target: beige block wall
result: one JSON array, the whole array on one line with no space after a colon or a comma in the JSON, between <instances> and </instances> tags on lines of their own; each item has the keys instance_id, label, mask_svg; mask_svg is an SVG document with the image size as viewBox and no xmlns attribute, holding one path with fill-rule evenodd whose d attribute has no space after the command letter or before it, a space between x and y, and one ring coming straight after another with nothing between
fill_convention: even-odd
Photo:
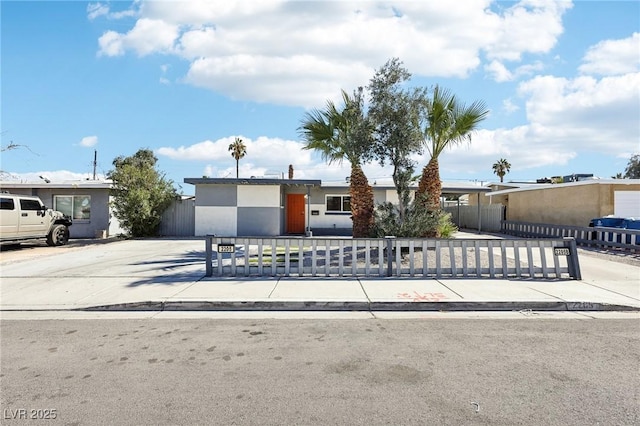
<instances>
[{"instance_id":1,"label":"beige block wall","mask_svg":"<svg viewBox=\"0 0 640 426\"><path fill-rule=\"evenodd\" d=\"M508 195L491 195L491 196L481 193L479 198L481 206L482 205L497 204L501 204L506 206L508 202ZM468 201L468 205L478 205L478 199L477 194L469 194ZM491 188L492 191L499 191L507 189L511 189L514 188L510 186L492 185ZM490 192L486 194L491 194Z\"/></svg>"},{"instance_id":2,"label":"beige block wall","mask_svg":"<svg viewBox=\"0 0 640 426\"><path fill-rule=\"evenodd\" d=\"M560 185L542 189L514 192L508 195L507 220L527 222L575 226L588 226L589 221L594 218L610 215L614 213L614 191L640 191L640 185L592 184L587 185Z\"/></svg>"}]
</instances>

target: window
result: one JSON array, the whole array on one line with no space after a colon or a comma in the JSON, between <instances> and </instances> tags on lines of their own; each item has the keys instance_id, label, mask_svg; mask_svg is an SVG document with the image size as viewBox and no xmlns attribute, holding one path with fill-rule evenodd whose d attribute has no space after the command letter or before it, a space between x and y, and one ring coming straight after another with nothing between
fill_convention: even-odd
<instances>
[{"instance_id":1,"label":"window","mask_svg":"<svg viewBox=\"0 0 640 426\"><path fill-rule=\"evenodd\" d=\"M54 209L59 211L75 220L89 220L91 216L91 196L81 195L76 195L74 196L54 196Z\"/></svg>"},{"instance_id":2,"label":"window","mask_svg":"<svg viewBox=\"0 0 640 426\"><path fill-rule=\"evenodd\" d=\"M14 200L10 198L1 198L0 201L0 209L3 210L14 210L15 206L14 204Z\"/></svg>"},{"instance_id":3,"label":"window","mask_svg":"<svg viewBox=\"0 0 640 426\"><path fill-rule=\"evenodd\" d=\"M350 196L326 196L326 211L329 213L351 213L350 200Z\"/></svg>"},{"instance_id":4,"label":"window","mask_svg":"<svg viewBox=\"0 0 640 426\"><path fill-rule=\"evenodd\" d=\"M21 210L26 211L38 211L42 210L42 207L39 201L35 200L24 199L20 199L20 204Z\"/></svg>"}]
</instances>

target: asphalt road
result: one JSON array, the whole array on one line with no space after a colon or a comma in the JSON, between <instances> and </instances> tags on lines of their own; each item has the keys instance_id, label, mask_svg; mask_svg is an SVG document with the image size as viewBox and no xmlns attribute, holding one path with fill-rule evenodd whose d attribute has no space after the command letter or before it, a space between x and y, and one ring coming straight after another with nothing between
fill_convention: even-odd
<instances>
[{"instance_id":1,"label":"asphalt road","mask_svg":"<svg viewBox=\"0 0 640 426\"><path fill-rule=\"evenodd\" d=\"M638 320L525 319L299 320L145 319L17 321L0 321L0 372L2 424L46 424L173 425L177 424L320 425L425 425L434 424L475 425L631 425L640 423L640 332ZM53 420L10 419L53 416Z\"/></svg>"}]
</instances>

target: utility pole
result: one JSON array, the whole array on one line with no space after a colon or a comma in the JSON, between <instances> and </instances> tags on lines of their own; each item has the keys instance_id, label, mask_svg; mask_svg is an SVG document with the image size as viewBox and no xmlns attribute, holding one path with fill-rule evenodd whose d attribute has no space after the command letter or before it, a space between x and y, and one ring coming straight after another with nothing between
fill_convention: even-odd
<instances>
[{"instance_id":1,"label":"utility pole","mask_svg":"<svg viewBox=\"0 0 640 426\"><path fill-rule=\"evenodd\" d=\"M96 176L97 160L97 150L94 150L94 154L93 169L93 180L96 180Z\"/></svg>"}]
</instances>

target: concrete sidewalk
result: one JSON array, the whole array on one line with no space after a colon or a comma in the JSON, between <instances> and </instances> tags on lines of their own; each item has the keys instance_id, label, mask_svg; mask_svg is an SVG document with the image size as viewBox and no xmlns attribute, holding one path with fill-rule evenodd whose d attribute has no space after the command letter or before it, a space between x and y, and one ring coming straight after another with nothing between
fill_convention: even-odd
<instances>
[{"instance_id":1,"label":"concrete sidewalk","mask_svg":"<svg viewBox=\"0 0 640 426\"><path fill-rule=\"evenodd\" d=\"M278 278L220 279L204 277L204 241L196 239L176 240L159 239L118 241L59 250L24 258L0 255L0 311L96 310L113 311L210 311L221 310L316 311L575 311L640 311L640 267L583 254L580 258L583 280L518 280L466 279Z\"/></svg>"}]
</instances>

